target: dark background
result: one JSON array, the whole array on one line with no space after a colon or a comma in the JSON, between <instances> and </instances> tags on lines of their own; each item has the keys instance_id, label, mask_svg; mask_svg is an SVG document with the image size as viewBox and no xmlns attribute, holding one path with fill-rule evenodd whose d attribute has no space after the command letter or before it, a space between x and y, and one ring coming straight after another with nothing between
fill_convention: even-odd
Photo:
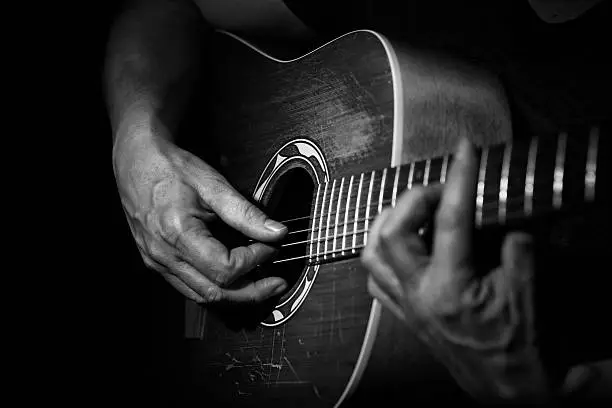
<instances>
[{"instance_id":1,"label":"dark background","mask_svg":"<svg viewBox=\"0 0 612 408\"><path fill-rule=\"evenodd\" d=\"M66 23L67 66L63 71L73 99L68 100L69 111L59 102L61 110L56 116L67 130L70 158L69 167L73 168L69 183L75 188L69 197L79 198L74 205L85 212L67 239L75 267L69 266L60 281L62 286L54 295L54 301L60 304L58 319L51 322L47 333L53 333L52 347L44 351L53 362L54 367L41 382L52 384L49 393L54 394L59 402L69 406L128 406L175 406L170 401L180 394L180 343L183 326L183 300L157 273L146 270L132 237L120 203L111 164L112 139L110 125L104 104L102 74L106 42L113 19L122 5L121 1L92 1L71 9L56 21L58 26Z\"/></svg>"}]
</instances>

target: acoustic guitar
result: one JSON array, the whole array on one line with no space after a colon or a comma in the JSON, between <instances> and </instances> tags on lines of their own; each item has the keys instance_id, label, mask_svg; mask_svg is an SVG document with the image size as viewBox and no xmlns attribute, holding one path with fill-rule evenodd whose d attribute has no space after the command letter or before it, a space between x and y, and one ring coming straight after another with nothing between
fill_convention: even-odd
<instances>
[{"instance_id":1,"label":"acoustic guitar","mask_svg":"<svg viewBox=\"0 0 612 408\"><path fill-rule=\"evenodd\" d=\"M394 205L401 194L414 186L445 182L456 140L466 135L479 146L480 163L476 201L475 227L480 230L496 226L509 226L534 217L597 204L608 192L600 187L609 182L602 154L606 140L602 124L527 137L514 136L509 105L500 82L485 72L450 59L421 52L371 31L354 31L295 59L279 60L229 32L218 32L212 46L215 62L206 93L213 101L207 124L207 146L219 154L218 168L236 188L290 228L277 256L253 274L282 276L291 284L287 292L261 306L206 309L188 301L186 312L192 401L203 406L339 406L350 402L359 404L370 399L386 404L399 395L408 400L462 398L457 386L408 330L367 293L367 273L359 261L360 250L367 244L369 228L383 208Z\"/></svg>"}]
</instances>

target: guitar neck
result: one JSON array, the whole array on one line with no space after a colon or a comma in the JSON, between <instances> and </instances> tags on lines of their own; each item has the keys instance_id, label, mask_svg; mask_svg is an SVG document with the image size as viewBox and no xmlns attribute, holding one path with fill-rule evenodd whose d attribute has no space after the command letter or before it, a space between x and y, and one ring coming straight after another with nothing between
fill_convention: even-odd
<instances>
[{"instance_id":1,"label":"guitar neck","mask_svg":"<svg viewBox=\"0 0 612 408\"><path fill-rule=\"evenodd\" d=\"M591 127L578 134L560 133L554 137L535 137L525 140L515 140L509 143L486 147L478 149L479 165L474 222L477 228L493 224L501 224L593 201L601 194L601 181L596 178L602 161L601 146L601 127ZM335 258L355 255L367 244L368 232L373 220L387 206L394 207L399 194L416 186L437 183L445 183L453 155L447 155L416 162L330 180L317 186L313 199L307 254L311 263L325 262Z\"/></svg>"}]
</instances>

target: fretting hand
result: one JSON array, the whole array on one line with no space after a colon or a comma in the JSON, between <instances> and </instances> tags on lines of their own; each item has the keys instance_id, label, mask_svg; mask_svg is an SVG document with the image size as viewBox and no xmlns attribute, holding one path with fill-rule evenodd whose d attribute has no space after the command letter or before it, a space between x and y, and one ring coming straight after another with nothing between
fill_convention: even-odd
<instances>
[{"instance_id":1,"label":"fretting hand","mask_svg":"<svg viewBox=\"0 0 612 408\"><path fill-rule=\"evenodd\" d=\"M484 277L477 277L473 267L471 242L473 226L476 186L477 159L470 143L463 139L460 144L454 161L448 172L447 184L413 188L400 197L395 208L383 211L373 225L368 244L362 255L362 260L370 272L368 290L398 317L403 320L445 365L463 388L479 400L520 400L541 401L549 396L550 385L535 344L534 309L532 294L533 260L531 238L525 234L511 233L506 237L501 253L501 265ZM419 231L430 219L434 219L433 242L431 255Z\"/></svg>"}]
</instances>

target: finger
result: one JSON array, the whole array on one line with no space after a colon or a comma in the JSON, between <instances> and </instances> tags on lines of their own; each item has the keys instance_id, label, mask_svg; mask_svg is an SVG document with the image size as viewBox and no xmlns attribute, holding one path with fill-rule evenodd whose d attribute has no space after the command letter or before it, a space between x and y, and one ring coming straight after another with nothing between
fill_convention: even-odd
<instances>
[{"instance_id":1,"label":"finger","mask_svg":"<svg viewBox=\"0 0 612 408\"><path fill-rule=\"evenodd\" d=\"M178 275L183 282L194 291L203 298L204 303L217 303L221 302L244 303L254 303L263 301L271 297L279 294L286 290L287 284L283 279L276 277L265 278L248 284L238 289L224 289L215 284L201 274L194 268L184 262L180 267L177 268Z\"/></svg>"},{"instance_id":2,"label":"finger","mask_svg":"<svg viewBox=\"0 0 612 408\"><path fill-rule=\"evenodd\" d=\"M562 393L565 395L575 394L586 389L589 384L592 384L599 374L595 368L585 365L580 365L571 368L565 378L562 388Z\"/></svg>"},{"instance_id":3,"label":"finger","mask_svg":"<svg viewBox=\"0 0 612 408\"><path fill-rule=\"evenodd\" d=\"M237 247L230 250L222 243L213 237L201 220L193 216L185 215L180 209L164 213L164 239L178 250L181 258L188 262L218 285L223 286L231 284L234 280L248 272L271 257L277 251L272 247L259 242L246 246Z\"/></svg>"},{"instance_id":4,"label":"finger","mask_svg":"<svg viewBox=\"0 0 612 408\"><path fill-rule=\"evenodd\" d=\"M435 270L440 271L455 271L461 269L467 270L470 260L470 254L471 234L473 226L476 185L477 160L471 144L467 139L461 139L457 151L449 172L435 220L433 255L432 261L438 266Z\"/></svg>"},{"instance_id":5,"label":"finger","mask_svg":"<svg viewBox=\"0 0 612 408\"><path fill-rule=\"evenodd\" d=\"M166 281L167 281L178 291L184 296L189 299L198 303L204 303L204 298L197 293L192 289L187 286L181 279L174 275L164 273L162 275Z\"/></svg>"},{"instance_id":6,"label":"finger","mask_svg":"<svg viewBox=\"0 0 612 408\"><path fill-rule=\"evenodd\" d=\"M401 298L403 292L400 280L392 269L385 264L385 260L381 259L381 249L380 232L381 226L385 224L386 218L388 218L391 212L389 209L386 209L376 218L370 231L370 237L368 242L361 255L361 260L363 264L374 278L386 291L392 297L397 300Z\"/></svg>"},{"instance_id":7,"label":"finger","mask_svg":"<svg viewBox=\"0 0 612 408\"><path fill-rule=\"evenodd\" d=\"M439 203L443 187L442 185L439 184L426 187L415 187L410 190L403 193L397 201L396 206L390 215L387 221L388 226L393 228L387 232L393 232L393 237L410 235L418 233L419 229L432 217Z\"/></svg>"},{"instance_id":8,"label":"finger","mask_svg":"<svg viewBox=\"0 0 612 408\"><path fill-rule=\"evenodd\" d=\"M244 197L230 185L228 181L209 166L204 167L194 181L194 185L202 200L228 225L249 237L264 242L272 242L281 239L287 232L286 226L270 218L262 211Z\"/></svg>"},{"instance_id":9,"label":"finger","mask_svg":"<svg viewBox=\"0 0 612 408\"><path fill-rule=\"evenodd\" d=\"M405 315L400 306L399 306L389 297L385 291L381 289L371 276L368 280L368 290L371 295L378 300L386 307L398 318L403 321L405 321Z\"/></svg>"},{"instance_id":10,"label":"finger","mask_svg":"<svg viewBox=\"0 0 612 408\"><path fill-rule=\"evenodd\" d=\"M380 225L380 248L382 255L393 268L398 271L398 275L403 282L412 275L428 261L427 245L418 234L419 229L430 219L436 208L443 188L439 185L428 187L418 187L413 189L401 196L395 207Z\"/></svg>"},{"instance_id":11,"label":"finger","mask_svg":"<svg viewBox=\"0 0 612 408\"><path fill-rule=\"evenodd\" d=\"M523 233L509 233L506 237L502 246L501 261L504 270L526 272L531 272L534 268L533 240L530 235Z\"/></svg>"},{"instance_id":12,"label":"finger","mask_svg":"<svg viewBox=\"0 0 612 408\"><path fill-rule=\"evenodd\" d=\"M234 303L258 303L275 296L282 294L287 289L287 285L281 278L271 277L249 283L238 289L223 289L223 298L228 301Z\"/></svg>"}]
</instances>

